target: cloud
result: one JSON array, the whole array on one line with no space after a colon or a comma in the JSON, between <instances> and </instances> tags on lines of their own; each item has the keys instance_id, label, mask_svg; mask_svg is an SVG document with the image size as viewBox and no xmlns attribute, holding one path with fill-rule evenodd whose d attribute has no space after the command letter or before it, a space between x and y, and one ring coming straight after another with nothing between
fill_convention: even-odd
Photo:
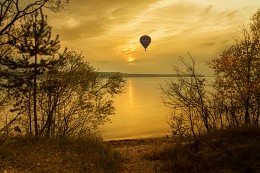
<instances>
[{"instance_id":1,"label":"cloud","mask_svg":"<svg viewBox=\"0 0 260 173\"><path fill-rule=\"evenodd\" d=\"M209 42L201 44L202 47L205 47L212 46L217 43L213 42L215 41L210 41L212 42Z\"/></svg>"},{"instance_id":2,"label":"cloud","mask_svg":"<svg viewBox=\"0 0 260 173\"><path fill-rule=\"evenodd\" d=\"M102 23L95 21L88 21L86 22L71 18L66 21L63 22L60 27L55 28L55 32L59 33L61 36L63 40L68 41L80 39L85 38L87 38L99 36L105 32L106 31L106 27L104 23Z\"/></svg>"},{"instance_id":3,"label":"cloud","mask_svg":"<svg viewBox=\"0 0 260 173\"><path fill-rule=\"evenodd\" d=\"M118 25L122 25L127 24L138 14L146 8L149 4L156 0L151 0L143 2L139 0L127 1L114 0L112 4L110 0L102 0L102 3L95 0L90 0L86 2L81 0L73 0L69 5L68 10L63 11L57 14L49 14L51 19L50 24L55 28L55 32L65 35L64 38L66 40L74 40L82 38L95 37L99 35L105 34L111 30Z\"/></svg>"},{"instance_id":4,"label":"cloud","mask_svg":"<svg viewBox=\"0 0 260 173\"><path fill-rule=\"evenodd\" d=\"M210 12L212 10L213 6L211 5L210 5L205 9L204 13L206 14Z\"/></svg>"},{"instance_id":5,"label":"cloud","mask_svg":"<svg viewBox=\"0 0 260 173\"><path fill-rule=\"evenodd\" d=\"M238 11L233 9L231 10L226 10L220 13L221 16L226 17L229 19L234 19L235 18Z\"/></svg>"},{"instance_id":6,"label":"cloud","mask_svg":"<svg viewBox=\"0 0 260 173\"><path fill-rule=\"evenodd\" d=\"M187 51L192 53L196 56L200 56L209 58L215 56L225 48L231 44L232 36L241 22L247 21L260 4L260 0L253 0L249 3L242 0L235 1L231 0L224 1L214 0L147 0L143 1L139 0L104 0L100 1L96 0L90 0L86 1L80 0L74 0L70 2L68 9L57 14L49 14L49 20L50 24L53 28L53 33L59 34L62 42L66 46L81 52L90 60L90 62L105 69L118 69L114 71L144 71L148 70L167 71L163 68L169 68L171 63L176 63L175 59L180 55L185 55ZM146 52L140 44L138 39L145 34L152 36L152 41ZM134 63L131 63L131 68L128 60L130 56L134 59ZM154 68L156 64L161 67ZM206 59L200 58L201 62Z\"/></svg>"}]
</instances>

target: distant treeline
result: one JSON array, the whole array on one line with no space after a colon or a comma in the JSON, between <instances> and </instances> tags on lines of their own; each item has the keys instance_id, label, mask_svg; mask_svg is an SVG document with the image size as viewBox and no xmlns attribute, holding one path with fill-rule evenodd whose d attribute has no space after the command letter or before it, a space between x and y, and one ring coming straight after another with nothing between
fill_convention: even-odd
<instances>
[{"instance_id":1,"label":"distant treeline","mask_svg":"<svg viewBox=\"0 0 260 173\"><path fill-rule=\"evenodd\" d=\"M180 76L180 74L131 74L127 73L115 72L98 72L100 77L107 77L114 76L116 74L121 75L123 77L176 77ZM187 76L187 77L192 75L187 74L183 74L185 75L181 75L184 76L184 77ZM199 77L203 77L203 75L196 75Z\"/></svg>"}]
</instances>

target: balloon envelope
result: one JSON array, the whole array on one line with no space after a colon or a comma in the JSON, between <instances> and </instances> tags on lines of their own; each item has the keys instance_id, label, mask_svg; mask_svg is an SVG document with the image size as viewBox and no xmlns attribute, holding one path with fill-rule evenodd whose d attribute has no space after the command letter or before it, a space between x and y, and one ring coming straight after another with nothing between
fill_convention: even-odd
<instances>
[{"instance_id":1,"label":"balloon envelope","mask_svg":"<svg viewBox=\"0 0 260 173\"><path fill-rule=\"evenodd\" d=\"M140 37L140 42L145 49L146 52L146 49L149 45L151 43L151 39L148 35L144 35Z\"/></svg>"}]
</instances>

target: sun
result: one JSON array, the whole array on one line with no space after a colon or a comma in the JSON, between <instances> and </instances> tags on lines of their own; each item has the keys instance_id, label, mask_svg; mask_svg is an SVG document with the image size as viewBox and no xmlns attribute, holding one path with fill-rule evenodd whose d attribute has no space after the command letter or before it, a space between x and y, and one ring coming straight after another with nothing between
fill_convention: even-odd
<instances>
[{"instance_id":1,"label":"sun","mask_svg":"<svg viewBox=\"0 0 260 173\"><path fill-rule=\"evenodd\" d=\"M133 58L128 58L128 61L131 62L133 61Z\"/></svg>"},{"instance_id":2,"label":"sun","mask_svg":"<svg viewBox=\"0 0 260 173\"><path fill-rule=\"evenodd\" d=\"M133 64L135 62L135 58L131 55L127 55L125 58L125 61L129 63L127 64Z\"/></svg>"}]
</instances>

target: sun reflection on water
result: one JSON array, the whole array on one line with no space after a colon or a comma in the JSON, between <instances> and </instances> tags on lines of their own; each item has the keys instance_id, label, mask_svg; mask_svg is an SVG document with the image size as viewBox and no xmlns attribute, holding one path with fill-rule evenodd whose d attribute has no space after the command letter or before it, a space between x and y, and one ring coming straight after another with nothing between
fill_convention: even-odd
<instances>
[{"instance_id":1,"label":"sun reflection on water","mask_svg":"<svg viewBox=\"0 0 260 173\"><path fill-rule=\"evenodd\" d=\"M168 112L168 108L163 105L160 99L160 91L158 88L158 83L166 81L162 78L156 78L130 77L126 79L125 92L115 98L115 106L116 110L115 115L111 116L111 122L104 125L101 130L102 136L104 140L127 139L137 138L152 137L159 137L164 136L169 133L170 128L166 121L166 116Z\"/></svg>"},{"instance_id":2,"label":"sun reflection on water","mask_svg":"<svg viewBox=\"0 0 260 173\"><path fill-rule=\"evenodd\" d=\"M129 80L128 83L128 94L129 102L129 106L130 108L133 104L133 84L131 80Z\"/></svg>"}]
</instances>

